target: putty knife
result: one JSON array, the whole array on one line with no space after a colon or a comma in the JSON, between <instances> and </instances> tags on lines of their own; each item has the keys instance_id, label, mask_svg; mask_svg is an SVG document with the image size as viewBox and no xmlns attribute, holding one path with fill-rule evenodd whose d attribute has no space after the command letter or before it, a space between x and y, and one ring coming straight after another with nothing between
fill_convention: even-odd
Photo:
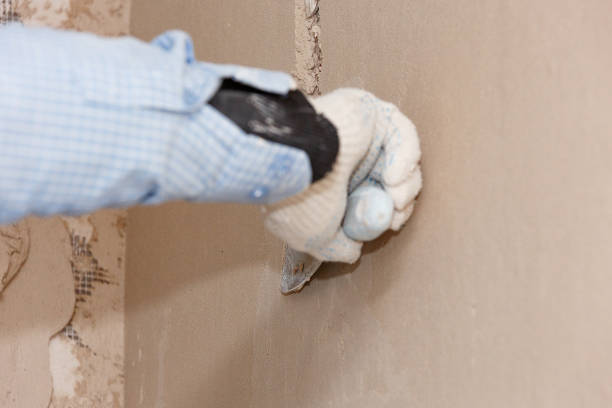
<instances>
[{"instance_id":1,"label":"putty knife","mask_svg":"<svg viewBox=\"0 0 612 408\"><path fill-rule=\"evenodd\" d=\"M346 212L343 222L343 230L348 237L357 241L369 241L375 239L390 227L394 208L392 198L381 188L374 185L366 185L358 188L349 195ZM285 250L281 281L281 293L288 294L298 292L314 275L321 265L322 261L306 253L286 247Z\"/></svg>"}]
</instances>

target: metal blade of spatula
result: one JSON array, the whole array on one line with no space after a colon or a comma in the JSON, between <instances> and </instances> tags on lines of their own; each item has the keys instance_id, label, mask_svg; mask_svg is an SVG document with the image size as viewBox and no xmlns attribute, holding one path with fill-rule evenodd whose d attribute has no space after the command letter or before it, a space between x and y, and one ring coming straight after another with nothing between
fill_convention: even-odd
<instances>
[{"instance_id":1,"label":"metal blade of spatula","mask_svg":"<svg viewBox=\"0 0 612 408\"><path fill-rule=\"evenodd\" d=\"M306 253L295 250L289 247L285 247L281 281L281 292L284 294L290 294L301 290L306 283L309 282L312 277L321 265L323 262Z\"/></svg>"},{"instance_id":2,"label":"metal blade of spatula","mask_svg":"<svg viewBox=\"0 0 612 408\"><path fill-rule=\"evenodd\" d=\"M359 241L368 241L376 238L389 228L393 213L393 203L391 198L382 188L372 185L367 185L358 188L349 195L346 212L343 223L343 230L349 238ZM312 278L323 262L307 253L285 246L281 280L281 292L286 295L300 291Z\"/></svg>"}]
</instances>

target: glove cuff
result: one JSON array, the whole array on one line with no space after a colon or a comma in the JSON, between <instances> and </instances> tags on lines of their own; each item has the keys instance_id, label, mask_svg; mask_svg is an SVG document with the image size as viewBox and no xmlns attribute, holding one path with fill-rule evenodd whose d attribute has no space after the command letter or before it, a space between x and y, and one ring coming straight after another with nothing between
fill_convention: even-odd
<instances>
[{"instance_id":1,"label":"glove cuff","mask_svg":"<svg viewBox=\"0 0 612 408\"><path fill-rule=\"evenodd\" d=\"M305 152L309 159L312 172L312 183L322 179L332 168L338 154L338 137L336 128L322 115L318 113L300 91L292 90L285 94L275 94L264 91L227 79L208 103L236 124L246 133L256 135L268 141L297 148Z\"/></svg>"}]
</instances>

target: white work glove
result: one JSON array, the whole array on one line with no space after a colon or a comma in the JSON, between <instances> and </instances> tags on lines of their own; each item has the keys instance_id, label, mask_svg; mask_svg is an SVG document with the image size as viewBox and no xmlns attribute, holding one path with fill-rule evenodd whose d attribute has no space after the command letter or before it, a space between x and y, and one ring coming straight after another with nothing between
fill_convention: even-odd
<instances>
[{"instance_id":1,"label":"white work glove","mask_svg":"<svg viewBox=\"0 0 612 408\"><path fill-rule=\"evenodd\" d=\"M359 258L362 244L347 237L341 226L345 212L348 193L363 183L378 183L391 195L395 206L391 228L398 231L411 215L415 199L421 188L422 180L419 163L421 155L417 133L413 123L393 105L382 101L366 91L355 89L340 89L311 101L315 109L334 124L338 132L340 147L333 169L322 179L314 183L304 192L267 207L268 215L265 222L267 228L294 249L308 253L320 260L353 263Z\"/></svg>"}]
</instances>

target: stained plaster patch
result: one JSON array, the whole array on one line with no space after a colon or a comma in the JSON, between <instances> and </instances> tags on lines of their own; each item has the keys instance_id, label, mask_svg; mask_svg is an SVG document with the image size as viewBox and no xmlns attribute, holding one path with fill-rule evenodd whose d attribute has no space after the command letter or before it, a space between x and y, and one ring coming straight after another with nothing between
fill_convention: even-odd
<instances>
[{"instance_id":1,"label":"stained plaster patch","mask_svg":"<svg viewBox=\"0 0 612 408\"><path fill-rule=\"evenodd\" d=\"M72 251L70 262L73 275L76 305L73 316L69 323L54 339L70 349L70 354L63 353L65 359L70 356L76 360L76 365L59 365L59 369L68 369L69 373L57 371L64 384L69 384L73 391L54 394L49 408L62 408L66 406L112 408L123 406L123 279L121 266L111 262L113 267L106 268L101 266L118 255L123 256L125 249L125 236L122 226L126 224L124 211L103 211L90 216L62 218L70 237ZM99 251L101 245L106 249L101 263L96 255Z\"/></svg>"},{"instance_id":2,"label":"stained plaster patch","mask_svg":"<svg viewBox=\"0 0 612 408\"><path fill-rule=\"evenodd\" d=\"M123 35L128 33L130 4L128 0L19 0L16 4L17 13L27 25L40 26L48 26L75 30L92 32L103 35Z\"/></svg>"},{"instance_id":3,"label":"stained plaster patch","mask_svg":"<svg viewBox=\"0 0 612 408\"><path fill-rule=\"evenodd\" d=\"M318 1L313 1L295 0L295 22L296 68L293 74L300 88L309 95L316 96L320 94L319 84L323 58L320 39L321 33L319 8Z\"/></svg>"}]
</instances>

